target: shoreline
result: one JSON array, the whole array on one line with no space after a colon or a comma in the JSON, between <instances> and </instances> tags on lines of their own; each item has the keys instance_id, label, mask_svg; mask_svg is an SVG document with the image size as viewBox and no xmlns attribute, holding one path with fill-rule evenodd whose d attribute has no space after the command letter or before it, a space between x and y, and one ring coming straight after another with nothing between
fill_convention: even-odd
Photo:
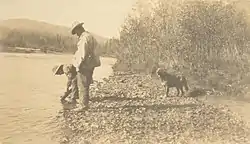
<instances>
[{"instance_id":1,"label":"shoreline","mask_svg":"<svg viewBox=\"0 0 250 144\"><path fill-rule=\"evenodd\" d=\"M10 51L0 51L0 53L7 54L25 54L29 55L32 54L33 55L38 54L42 55L40 54L45 55L73 55L73 51L72 53L68 52L67 53L59 52L50 52L46 53L42 52L16 52L12 51L14 52ZM105 54L100 57L111 58L116 59L114 55L109 55Z\"/></svg>"},{"instance_id":2,"label":"shoreline","mask_svg":"<svg viewBox=\"0 0 250 144\"><path fill-rule=\"evenodd\" d=\"M39 143L39 142L51 144L58 143L58 139L53 140L59 132L55 118L61 108L60 99L60 95L63 94L67 81L65 76L54 76L51 70L55 64L71 62L72 55L62 55L58 56L54 55L28 54L12 54L0 53L1 65L3 69L1 78L3 87L0 89L2 103L0 103L0 110L3 121L0 123L2 132L0 139L3 143L17 143L22 142ZM111 66L115 62L113 59L105 58L101 58L103 65L96 70L94 76L95 80L99 80L105 77L108 77L112 71ZM12 123L14 121L17 123Z\"/></svg>"},{"instance_id":3,"label":"shoreline","mask_svg":"<svg viewBox=\"0 0 250 144\"><path fill-rule=\"evenodd\" d=\"M249 129L241 119L237 117L225 106L214 106L201 101L197 101L197 97L192 97L187 94L185 97L175 97L175 90L170 90L170 97L164 97L164 91L157 81L150 78L143 74L135 74L120 72L112 72L114 73L102 82L97 82L91 89L91 94L90 109L82 113L77 113L66 110L59 114L58 121L67 131L71 131L69 135L64 135L62 139L65 143L77 143L81 142L100 143L156 143L162 143L166 142L171 143L193 143L199 141L203 142L216 141L230 143L243 143L248 142L247 137L249 133Z\"/></svg>"},{"instance_id":4,"label":"shoreline","mask_svg":"<svg viewBox=\"0 0 250 144\"><path fill-rule=\"evenodd\" d=\"M15 55L19 55L23 56L21 55L34 56L73 56L73 54L67 53L23 53L9 52L0 52L0 55L4 55L8 56ZM117 61L116 58L108 56L99 56L102 58L106 58L113 59Z\"/></svg>"}]
</instances>

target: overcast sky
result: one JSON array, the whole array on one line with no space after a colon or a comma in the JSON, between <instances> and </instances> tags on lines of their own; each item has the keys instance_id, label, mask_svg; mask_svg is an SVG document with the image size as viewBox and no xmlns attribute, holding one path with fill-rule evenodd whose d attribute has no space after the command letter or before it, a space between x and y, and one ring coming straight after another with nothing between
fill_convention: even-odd
<instances>
[{"instance_id":1,"label":"overcast sky","mask_svg":"<svg viewBox=\"0 0 250 144\"><path fill-rule=\"evenodd\" d=\"M74 21L83 21L87 30L102 36L108 37L117 36L120 26L123 22L126 15L131 11L132 7L135 3L135 0L0 0L0 19L4 20L12 18L25 18L44 21L49 23L62 25L70 27Z\"/></svg>"}]
</instances>

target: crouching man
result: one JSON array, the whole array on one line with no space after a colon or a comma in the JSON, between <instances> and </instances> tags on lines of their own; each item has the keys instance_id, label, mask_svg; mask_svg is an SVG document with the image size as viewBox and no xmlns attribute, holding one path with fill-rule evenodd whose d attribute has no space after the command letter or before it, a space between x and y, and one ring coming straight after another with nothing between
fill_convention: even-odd
<instances>
[{"instance_id":1,"label":"crouching man","mask_svg":"<svg viewBox=\"0 0 250 144\"><path fill-rule=\"evenodd\" d=\"M63 96L61 96L61 101L62 103L66 101L64 100L69 96L70 96L69 98L69 102L72 103L76 103L76 99L78 98L78 92L77 81L76 74L77 76L76 68L71 64L63 64L59 65L54 66L52 70L55 76L56 75L61 75L65 74L66 75L68 79L67 84L66 91L65 91Z\"/></svg>"}]
</instances>

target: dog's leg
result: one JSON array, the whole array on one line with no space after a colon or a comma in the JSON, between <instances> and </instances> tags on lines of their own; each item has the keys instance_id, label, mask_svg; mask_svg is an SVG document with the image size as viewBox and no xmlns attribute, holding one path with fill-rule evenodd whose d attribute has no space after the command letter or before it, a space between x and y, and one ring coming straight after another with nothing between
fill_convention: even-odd
<instances>
[{"instance_id":1,"label":"dog's leg","mask_svg":"<svg viewBox=\"0 0 250 144\"><path fill-rule=\"evenodd\" d=\"M184 91L182 86L180 89L181 89L182 97L184 95Z\"/></svg>"},{"instance_id":2,"label":"dog's leg","mask_svg":"<svg viewBox=\"0 0 250 144\"><path fill-rule=\"evenodd\" d=\"M166 95L168 98L169 92L169 87L168 86L164 87L166 88Z\"/></svg>"},{"instance_id":3,"label":"dog's leg","mask_svg":"<svg viewBox=\"0 0 250 144\"><path fill-rule=\"evenodd\" d=\"M176 87L177 92L177 96L179 96L180 91L178 87Z\"/></svg>"}]
</instances>

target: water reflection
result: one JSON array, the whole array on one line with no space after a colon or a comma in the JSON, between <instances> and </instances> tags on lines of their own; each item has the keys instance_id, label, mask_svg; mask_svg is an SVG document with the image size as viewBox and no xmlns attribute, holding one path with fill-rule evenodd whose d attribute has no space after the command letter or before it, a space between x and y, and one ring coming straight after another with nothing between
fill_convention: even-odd
<instances>
[{"instance_id":1,"label":"water reflection","mask_svg":"<svg viewBox=\"0 0 250 144\"><path fill-rule=\"evenodd\" d=\"M1 87L0 92L0 142L18 144L32 144L37 143L58 144L58 133L60 133L62 124L57 123L58 117L57 119L58 112L64 108L60 103L60 96L65 88L66 84L66 77L62 76L58 77L52 74L51 70L54 65L60 63L67 63L71 61L71 55L54 55L28 54L0 53L0 62L1 68L0 83ZM110 75L112 72L111 66L116 60L107 58L102 58L102 67L97 68L94 74L94 79L99 80ZM66 128L63 133L70 133L68 129ZM63 111L65 116L67 115L67 111Z\"/></svg>"}]
</instances>

